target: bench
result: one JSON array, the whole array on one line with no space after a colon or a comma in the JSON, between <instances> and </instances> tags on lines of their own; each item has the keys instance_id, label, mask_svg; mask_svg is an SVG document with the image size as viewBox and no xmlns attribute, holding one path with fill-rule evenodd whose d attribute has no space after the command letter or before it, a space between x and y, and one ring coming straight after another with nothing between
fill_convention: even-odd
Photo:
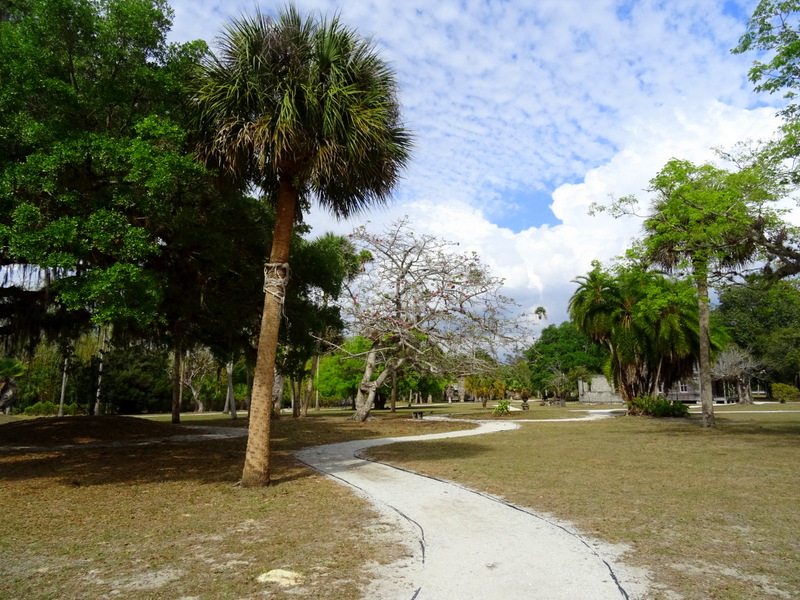
<instances>
[{"instance_id":1,"label":"bench","mask_svg":"<svg viewBox=\"0 0 800 600\"><path fill-rule=\"evenodd\" d=\"M413 419L423 419L423 417L424 411L420 411L412 411L412 415Z\"/></svg>"}]
</instances>

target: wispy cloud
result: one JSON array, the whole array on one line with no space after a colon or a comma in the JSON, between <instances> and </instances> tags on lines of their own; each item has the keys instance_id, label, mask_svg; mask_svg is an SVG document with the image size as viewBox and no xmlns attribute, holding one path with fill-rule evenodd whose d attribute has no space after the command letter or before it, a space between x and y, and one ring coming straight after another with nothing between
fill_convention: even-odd
<instances>
[{"instance_id":1,"label":"wispy cloud","mask_svg":"<svg viewBox=\"0 0 800 600\"><path fill-rule=\"evenodd\" d=\"M622 221L587 215L588 206L611 195L641 194L651 176L672 156L699 161L712 159L711 146L729 146L742 139L767 137L776 127L774 98L754 95L746 76L752 57L729 54L757 1L740 2L569 0L440 0L434 3L414 0L354 0L350 1L296 0L298 9L330 15L339 12L343 21L373 39L397 71L406 123L416 134L414 158L392 206L349 223L335 223L317 209L307 218L319 233L331 229L343 232L369 219L374 227L407 214L421 231L431 232L480 252L507 281L508 293L527 306L544 305L555 322L565 318L566 301L573 288L571 280L587 271L592 259L606 260L621 253L640 225L634 220ZM201 38L211 42L226 18L252 9L253 4L224 5L206 0L172 0L176 13L174 36L177 40ZM267 12L277 6L260 5Z\"/></svg>"}]
</instances>

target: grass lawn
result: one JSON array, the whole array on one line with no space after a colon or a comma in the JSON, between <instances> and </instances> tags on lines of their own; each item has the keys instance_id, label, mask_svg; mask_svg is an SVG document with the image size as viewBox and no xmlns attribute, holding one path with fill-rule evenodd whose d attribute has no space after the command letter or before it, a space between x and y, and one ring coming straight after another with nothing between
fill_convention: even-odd
<instances>
[{"instance_id":1,"label":"grass lawn","mask_svg":"<svg viewBox=\"0 0 800 600\"><path fill-rule=\"evenodd\" d=\"M371 457L502 496L515 503L571 521L584 532L609 542L629 544L628 562L649 569L654 586L651 598L698 600L716 599L741 600L800 598L800 406L771 404L756 414L748 412L762 407L717 407L718 429L704 430L697 415L690 420L662 420L626 417L593 422L537 423L523 424L520 430L480 437L393 445L370 450ZM535 563L535 555L524 559Z\"/></svg>"},{"instance_id":2,"label":"grass lawn","mask_svg":"<svg viewBox=\"0 0 800 600\"><path fill-rule=\"evenodd\" d=\"M167 438L184 430L152 419L102 418L37 419L0 424L0 502L4 509L0 524L0 599L248 600L302 598L357 600L370 576L365 565L390 561L399 550L374 534L382 528L367 504L344 488L313 473L292 459L290 453L305 446L352 439L426 433L464 427L457 424L410 420L408 408L395 415L377 411L378 420L360 425L347 420L350 411L332 410L298 420L285 417L273 422L273 487L253 490L236 488L243 460L245 438L178 442ZM590 422L523 423L520 430L478 437L397 445L372 449L372 456L502 496L515 503L568 520L593 537L630 546L628 562L650 569L654 600L746 600L800 598L800 406L788 404L759 407L717 407L719 428L704 431L696 414L689 420L621 418ZM505 418L547 419L576 416L575 407L542 407L531 401L531 409ZM453 413L491 418L491 405L423 405L425 413ZM258 577L276 568L300 573L300 585L286 588ZM184 415L184 424L243 426L246 420ZM155 445L113 446L94 443L112 439L140 440L154 437L166 440ZM534 563L537 557L517 557L511 550L508 560ZM20 445L40 446L35 450L9 450Z\"/></svg>"},{"instance_id":3,"label":"grass lawn","mask_svg":"<svg viewBox=\"0 0 800 600\"><path fill-rule=\"evenodd\" d=\"M243 490L235 487L243 464L245 438L121 447L99 446L95 442L113 439L139 440L185 432L183 428L136 418L100 418L32 419L0 424L0 505L4 508L0 526L0 598L7 600L95 600L115 598L130 600L223 600L306 598L356 600L369 578L364 565L391 560L397 551L372 534L381 527L368 505L345 488L310 471L289 457L291 452L304 446L350 439L426 433L465 426L395 417L360 425L347 420L345 411L299 420L283 418L273 424L273 487ZM259 576L277 568L301 574L301 585L284 589L276 583L259 581ZM199 418L203 425L231 425L229 418ZM22 444L46 447L32 451L8 450ZM61 449L62 444L78 444L79 448ZM186 415L184 424L195 420Z\"/></svg>"}]
</instances>

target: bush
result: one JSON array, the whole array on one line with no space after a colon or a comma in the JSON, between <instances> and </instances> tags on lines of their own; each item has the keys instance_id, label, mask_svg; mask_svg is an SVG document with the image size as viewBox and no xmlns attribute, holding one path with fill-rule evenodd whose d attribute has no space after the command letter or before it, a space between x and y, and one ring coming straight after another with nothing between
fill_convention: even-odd
<instances>
[{"instance_id":1,"label":"bush","mask_svg":"<svg viewBox=\"0 0 800 600\"><path fill-rule=\"evenodd\" d=\"M510 409L511 403L508 401L503 400L498 402L498 405L494 408L493 412L493 416L497 417L505 415L510 413Z\"/></svg>"},{"instance_id":2,"label":"bush","mask_svg":"<svg viewBox=\"0 0 800 600\"><path fill-rule=\"evenodd\" d=\"M791 385L780 383L775 383L771 385L772 391L772 396L781 403L790 402L796 402L800 401L800 390L796 387Z\"/></svg>"},{"instance_id":3,"label":"bush","mask_svg":"<svg viewBox=\"0 0 800 600\"><path fill-rule=\"evenodd\" d=\"M683 403L674 401L670 401L662 397L637 397L628 406L630 414L645 415L662 418L665 417L675 417L679 418L688 417L689 413L688 407Z\"/></svg>"},{"instance_id":4,"label":"bush","mask_svg":"<svg viewBox=\"0 0 800 600\"><path fill-rule=\"evenodd\" d=\"M59 405L49 401L40 401L24 409L24 414L30 416L53 416L58 414ZM65 404L63 414L66 416L76 416L86 413L77 403L72 403L70 404Z\"/></svg>"},{"instance_id":5,"label":"bush","mask_svg":"<svg viewBox=\"0 0 800 600\"><path fill-rule=\"evenodd\" d=\"M31 416L49 416L58 414L58 406L52 402L48 401L40 401L24 409L24 414Z\"/></svg>"},{"instance_id":6,"label":"bush","mask_svg":"<svg viewBox=\"0 0 800 600\"><path fill-rule=\"evenodd\" d=\"M64 404L64 416L76 416L80 415L85 414L85 410L84 410L76 403L69 404Z\"/></svg>"}]
</instances>

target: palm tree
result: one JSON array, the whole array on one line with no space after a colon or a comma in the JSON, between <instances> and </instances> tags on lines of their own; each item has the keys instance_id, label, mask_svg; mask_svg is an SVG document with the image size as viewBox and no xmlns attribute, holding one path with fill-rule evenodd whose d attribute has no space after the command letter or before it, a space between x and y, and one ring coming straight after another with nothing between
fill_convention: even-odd
<instances>
[{"instance_id":1,"label":"palm tree","mask_svg":"<svg viewBox=\"0 0 800 600\"><path fill-rule=\"evenodd\" d=\"M330 20L304 17L291 5L272 18L260 12L234 20L222 31L218 54L207 57L193 93L204 141L199 150L207 165L220 168L226 179L244 187L258 186L275 205L276 217L270 258L265 270L265 295L253 388L248 445L242 479L243 487L269 484L269 431L271 390L285 287L289 273L289 245L294 222L312 197L340 219L360 212L373 204L386 202L407 161L411 144L410 134L402 127L393 72L377 53L374 45L341 24L337 16Z\"/></svg>"},{"instance_id":2,"label":"palm tree","mask_svg":"<svg viewBox=\"0 0 800 600\"><path fill-rule=\"evenodd\" d=\"M637 396L651 396L657 393L659 386L666 388L692 374L699 348L696 305L686 283L665 278L661 274L636 268L630 269L619 268L615 275L602 270L596 263L594 269L586 276L577 278L578 288L569 301L569 315L577 329L590 337L594 342L603 344L609 348L611 372L616 386L624 400L630 404Z\"/></svg>"},{"instance_id":3,"label":"palm tree","mask_svg":"<svg viewBox=\"0 0 800 600\"><path fill-rule=\"evenodd\" d=\"M14 392L16 388L16 379L24 374L26 370L25 366L17 359L9 358L4 358L0 360L0 410L4 410L12 404L14 399Z\"/></svg>"}]
</instances>

